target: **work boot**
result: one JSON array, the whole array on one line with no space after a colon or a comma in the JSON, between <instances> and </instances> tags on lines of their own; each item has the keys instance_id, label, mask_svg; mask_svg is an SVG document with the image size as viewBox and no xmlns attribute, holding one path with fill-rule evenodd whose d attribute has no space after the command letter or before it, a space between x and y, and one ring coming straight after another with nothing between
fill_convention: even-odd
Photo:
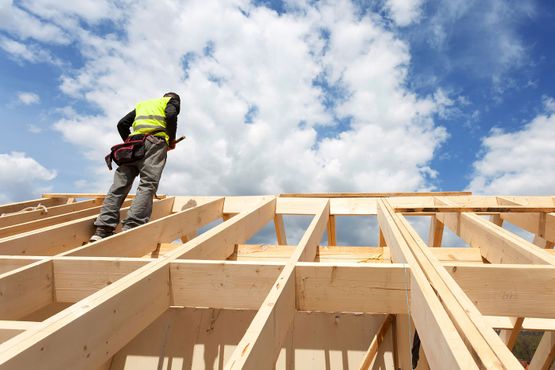
<instances>
[{"instance_id":1,"label":"work boot","mask_svg":"<svg viewBox=\"0 0 555 370\"><path fill-rule=\"evenodd\" d=\"M97 227L95 234L89 239L89 243L94 242L110 236L114 234L114 230L113 228L105 227Z\"/></svg>"}]
</instances>

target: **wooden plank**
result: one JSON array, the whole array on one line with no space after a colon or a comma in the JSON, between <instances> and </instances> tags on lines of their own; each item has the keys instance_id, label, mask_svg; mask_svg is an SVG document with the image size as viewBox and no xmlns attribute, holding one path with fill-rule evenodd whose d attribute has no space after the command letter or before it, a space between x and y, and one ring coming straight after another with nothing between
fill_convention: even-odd
<instances>
[{"instance_id":1,"label":"wooden plank","mask_svg":"<svg viewBox=\"0 0 555 370\"><path fill-rule=\"evenodd\" d=\"M70 204L66 204L49 207L45 209L39 209L38 210L15 214L8 216L0 217L0 228L37 220L43 218L47 218L81 210L93 207L98 206L102 203L96 199L86 200Z\"/></svg>"},{"instance_id":2,"label":"wooden plank","mask_svg":"<svg viewBox=\"0 0 555 370\"><path fill-rule=\"evenodd\" d=\"M443 223L439 221L437 217L435 215L431 217L430 229L429 232L429 237L428 246L436 248L441 247L442 239L443 235L444 227Z\"/></svg>"},{"instance_id":3,"label":"wooden plank","mask_svg":"<svg viewBox=\"0 0 555 370\"><path fill-rule=\"evenodd\" d=\"M519 316L524 317L555 318L555 266L526 265L511 265L507 264L499 265L493 265L485 264L480 266L468 265L462 265L455 263L447 263L443 265L476 306L482 314L496 316Z\"/></svg>"},{"instance_id":4,"label":"wooden plank","mask_svg":"<svg viewBox=\"0 0 555 370\"><path fill-rule=\"evenodd\" d=\"M327 223L329 219L329 214L330 206L329 201L322 202L314 217L303 236L299 242L299 245L292 255L291 260L294 262L300 261L305 262L311 262L315 261L318 248L318 246L327 227Z\"/></svg>"},{"instance_id":5,"label":"wooden plank","mask_svg":"<svg viewBox=\"0 0 555 370\"><path fill-rule=\"evenodd\" d=\"M378 236L378 246L381 247L387 247L385 239L383 235L383 233L381 229L379 229Z\"/></svg>"},{"instance_id":6,"label":"wooden plank","mask_svg":"<svg viewBox=\"0 0 555 370\"><path fill-rule=\"evenodd\" d=\"M512 329L510 330L501 330L500 335L500 337L507 346L511 351L516 343L518 336L522 328L522 326L524 319L523 317L519 317L514 320L514 325Z\"/></svg>"},{"instance_id":7,"label":"wooden plank","mask_svg":"<svg viewBox=\"0 0 555 370\"><path fill-rule=\"evenodd\" d=\"M433 207L396 207L395 211L400 213L409 214L415 213L424 214L467 212L487 214L510 213L526 213L535 212L548 213L555 212L555 206L538 206L534 207L517 205L513 206L470 206L448 205L437 205Z\"/></svg>"},{"instance_id":8,"label":"wooden plank","mask_svg":"<svg viewBox=\"0 0 555 370\"><path fill-rule=\"evenodd\" d=\"M268 222L273 219L275 212L275 198L257 204L255 207L236 216L224 222L220 228L216 227L213 229L220 232L214 235L210 234L207 238L203 233L193 240L198 241L189 247L190 242L185 244L184 252L177 258L186 259L218 259L225 260L234 253L236 244L243 243L253 235Z\"/></svg>"},{"instance_id":9,"label":"wooden plank","mask_svg":"<svg viewBox=\"0 0 555 370\"><path fill-rule=\"evenodd\" d=\"M86 198L92 198L103 199L108 195L105 193L44 193L42 198L62 199L64 203L69 198L79 199ZM159 200L167 198L165 194L156 194L155 199ZM130 198L134 198L136 194L130 194L126 197Z\"/></svg>"},{"instance_id":10,"label":"wooden plank","mask_svg":"<svg viewBox=\"0 0 555 370\"><path fill-rule=\"evenodd\" d=\"M539 331L555 331L555 319L531 318L524 318L522 325L522 330ZM511 329L513 328L517 318L513 317L501 316L484 316L486 320L492 328L504 330Z\"/></svg>"},{"instance_id":11,"label":"wooden plank","mask_svg":"<svg viewBox=\"0 0 555 370\"><path fill-rule=\"evenodd\" d=\"M295 316L295 284L294 265L288 264L281 273L269 292L242 339L226 365L227 369L268 369L272 368L281 349L286 335Z\"/></svg>"},{"instance_id":12,"label":"wooden plank","mask_svg":"<svg viewBox=\"0 0 555 370\"><path fill-rule=\"evenodd\" d=\"M551 365L555 359L555 332L545 332L540 342L532 359L528 368L530 370L546 370L550 369Z\"/></svg>"},{"instance_id":13,"label":"wooden plank","mask_svg":"<svg viewBox=\"0 0 555 370\"><path fill-rule=\"evenodd\" d=\"M276 238L278 245L287 245L287 241L285 228L283 220L283 216L281 215L276 214L274 217L274 225L276 234Z\"/></svg>"},{"instance_id":14,"label":"wooden plank","mask_svg":"<svg viewBox=\"0 0 555 370\"><path fill-rule=\"evenodd\" d=\"M343 216L366 215L376 215L377 213L376 198L330 198L330 214L335 215Z\"/></svg>"},{"instance_id":15,"label":"wooden plank","mask_svg":"<svg viewBox=\"0 0 555 370\"><path fill-rule=\"evenodd\" d=\"M130 273L150 262L152 260L140 259L120 259L98 258L78 258L65 257L54 259L54 289L56 301L74 303L90 295L111 284Z\"/></svg>"},{"instance_id":16,"label":"wooden plank","mask_svg":"<svg viewBox=\"0 0 555 370\"><path fill-rule=\"evenodd\" d=\"M0 276L0 319L5 320L18 320L39 309L53 302L53 267L51 261L46 260L34 263L1 275Z\"/></svg>"},{"instance_id":17,"label":"wooden plank","mask_svg":"<svg viewBox=\"0 0 555 370\"><path fill-rule=\"evenodd\" d=\"M446 213L437 215L438 218L462 239L474 247L480 248L483 257L492 263L526 263L555 264L555 257L551 256L540 248L502 228L488 221L473 213L466 213L452 214Z\"/></svg>"},{"instance_id":18,"label":"wooden plank","mask_svg":"<svg viewBox=\"0 0 555 370\"><path fill-rule=\"evenodd\" d=\"M319 246L316 255L316 261L327 262L351 262L364 263L379 262L390 263L389 248L371 247L355 247L345 246L325 247ZM252 245L238 244L236 253L229 259L241 261L251 261L274 260L283 261L287 260L292 256L295 246L269 245Z\"/></svg>"},{"instance_id":19,"label":"wooden plank","mask_svg":"<svg viewBox=\"0 0 555 370\"><path fill-rule=\"evenodd\" d=\"M298 310L307 311L340 312L387 313L402 314L408 313L407 296L408 276L406 272L407 266L399 264L377 264L365 265L361 264L353 266L329 263L297 263L296 275L297 305Z\"/></svg>"},{"instance_id":20,"label":"wooden plank","mask_svg":"<svg viewBox=\"0 0 555 370\"><path fill-rule=\"evenodd\" d=\"M336 241L336 227L335 216L330 214L327 227L328 245L329 246L334 246L337 244Z\"/></svg>"},{"instance_id":21,"label":"wooden plank","mask_svg":"<svg viewBox=\"0 0 555 370\"><path fill-rule=\"evenodd\" d=\"M7 255L39 255L50 256L64 252L79 246L88 241L90 237L94 232L93 222L96 216L90 216L78 220L72 221L22 234L9 237L0 240L0 253ZM161 201L155 201L153 205L153 212L152 219L156 219L163 215L169 214L173 202L173 198L168 198ZM126 216L128 208L124 208L121 212L122 218Z\"/></svg>"},{"instance_id":22,"label":"wooden plank","mask_svg":"<svg viewBox=\"0 0 555 370\"><path fill-rule=\"evenodd\" d=\"M7 217L11 214L17 213L21 213L25 212L24 209L32 207L36 207L40 205L47 207L57 206L65 203L65 200L61 199L50 199L41 198L37 199L27 201L17 202L1 205L0 206L0 217Z\"/></svg>"},{"instance_id":23,"label":"wooden plank","mask_svg":"<svg viewBox=\"0 0 555 370\"><path fill-rule=\"evenodd\" d=\"M235 214L247 211L260 204L265 203L276 198L273 196L226 196L223 211L224 214Z\"/></svg>"},{"instance_id":24,"label":"wooden plank","mask_svg":"<svg viewBox=\"0 0 555 370\"><path fill-rule=\"evenodd\" d=\"M161 218L156 220L129 230L87 245L66 254L72 256L99 256L140 257L150 252L154 251L157 247L158 243L164 243L171 242L221 217L224 199L220 198Z\"/></svg>"},{"instance_id":25,"label":"wooden plank","mask_svg":"<svg viewBox=\"0 0 555 370\"><path fill-rule=\"evenodd\" d=\"M443 262L465 262L469 263L482 264L482 257L479 248L460 248L443 247L439 248L434 248L430 250L433 255L439 260Z\"/></svg>"},{"instance_id":26,"label":"wooden plank","mask_svg":"<svg viewBox=\"0 0 555 370\"><path fill-rule=\"evenodd\" d=\"M201 204L209 203L210 202L221 198L223 197L211 196L175 196L173 205L172 209L172 213L175 213L183 211L187 209L195 207Z\"/></svg>"},{"instance_id":27,"label":"wooden plank","mask_svg":"<svg viewBox=\"0 0 555 370\"><path fill-rule=\"evenodd\" d=\"M20 256L0 256L0 275L30 264L41 260L41 258L34 257Z\"/></svg>"},{"instance_id":28,"label":"wooden plank","mask_svg":"<svg viewBox=\"0 0 555 370\"><path fill-rule=\"evenodd\" d=\"M425 352L432 368L469 369L478 368L472 356L434 291L430 285L422 269L410 250L393 217L393 209L381 200L378 203L378 221L391 252L392 261L399 263L408 263L410 267L410 288L411 316L420 335ZM410 358L410 353L402 353L398 355L400 359ZM410 346L403 346L406 352L410 350ZM408 339L403 336L396 341Z\"/></svg>"},{"instance_id":29,"label":"wooden plank","mask_svg":"<svg viewBox=\"0 0 555 370\"><path fill-rule=\"evenodd\" d=\"M192 261L177 261L171 263L170 272L171 276L172 306L199 307L209 307L219 309L246 309L257 310L263 302L283 268L284 264L270 263L262 264L247 262Z\"/></svg>"},{"instance_id":30,"label":"wooden plank","mask_svg":"<svg viewBox=\"0 0 555 370\"><path fill-rule=\"evenodd\" d=\"M24 321L0 320L0 344L11 338L27 330L37 324L37 322Z\"/></svg>"},{"instance_id":31,"label":"wooden plank","mask_svg":"<svg viewBox=\"0 0 555 370\"><path fill-rule=\"evenodd\" d=\"M329 200L321 201L312 221L300 241L296 249L271 289L227 364L225 368L234 369L250 369L273 368L279 353L282 347L287 333L290 329L295 315L295 263L299 261L314 261L318 245L326 228L329 215Z\"/></svg>"},{"instance_id":32,"label":"wooden plank","mask_svg":"<svg viewBox=\"0 0 555 370\"><path fill-rule=\"evenodd\" d=\"M407 196L414 197L441 196L463 196L472 195L472 192L391 192L387 193L285 193L278 195L283 198L376 198L399 197Z\"/></svg>"},{"instance_id":33,"label":"wooden plank","mask_svg":"<svg viewBox=\"0 0 555 370\"><path fill-rule=\"evenodd\" d=\"M79 303L68 308L21 334L0 345L0 366L9 369L25 369L36 368L37 364L46 369L88 369L98 367L107 361L131 339L145 328L168 308L170 303L169 280L169 266L165 265L153 272L146 266L132 273L133 279L121 279L108 287L86 298Z\"/></svg>"},{"instance_id":34,"label":"wooden plank","mask_svg":"<svg viewBox=\"0 0 555 370\"><path fill-rule=\"evenodd\" d=\"M461 336L465 341L466 345L473 350L484 367L504 367L509 368L520 365L516 359L485 320L478 310L460 287L440 264L430 251L429 247L422 241L416 232L404 217L395 214L394 219L415 258L419 263L431 285L440 297L443 304ZM426 355L429 360L429 354L424 347ZM387 202L383 203L387 208Z\"/></svg>"},{"instance_id":35,"label":"wooden plank","mask_svg":"<svg viewBox=\"0 0 555 370\"><path fill-rule=\"evenodd\" d=\"M289 215L313 215L317 213L320 208L322 204L322 199L301 198L286 198L278 197L276 200L276 214Z\"/></svg>"},{"instance_id":36,"label":"wooden plank","mask_svg":"<svg viewBox=\"0 0 555 370\"><path fill-rule=\"evenodd\" d=\"M0 238L3 238L14 235L43 228L54 225L79 219L93 215L98 215L102 206L90 207L84 209L57 215L53 215L49 212L50 217L45 217L36 220L5 227L0 229ZM131 203L131 200L126 200L122 205L123 208L129 207ZM82 202L70 204L69 206L77 205Z\"/></svg>"},{"instance_id":37,"label":"wooden plank","mask_svg":"<svg viewBox=\"0 0 555 370\"><path fill-rule=\"evenodd\" d=\"M394 319L394 315L387 315L384 319L383 323L380 326L377 333L373 338L366 353L360 366L360 370L369 370L370 366L374 361L378 351L379 347L384 340L386 334L390 327Z\"/></svg>"}]
</instances>

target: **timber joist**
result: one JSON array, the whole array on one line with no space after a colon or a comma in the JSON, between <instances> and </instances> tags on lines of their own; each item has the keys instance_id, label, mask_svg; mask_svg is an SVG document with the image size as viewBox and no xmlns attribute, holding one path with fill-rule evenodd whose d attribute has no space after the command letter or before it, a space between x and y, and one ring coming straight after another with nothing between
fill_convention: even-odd
<instances>
[{"instance_id":1,"label":"timber joist","mask_svg":"<svg viewBox=\"0 0 555 370\"><path fill-rule=\"evenodd\" d=\"M154 201L151 222L91 244L85 244L94 230L92 223L100 210L103 194L46 194L43 198L0 206L0 369L174 369L193 368L264 369L314 368L411 369L416 333L421 341L418 369L521 369L521 364L511 351L522 330L545 332L530 363L532 369L549 369L555 356L555 217L554 197L474 196L468 192L452 193L379 193L283 194L279 196L236 196L226 197L164 196ZM357 242L342 218L374 220L372 226L358 234L372 234L375 245L339 245L346 239ZM453 242L446 229L458 236L457 246L444 246ZM124 218L133 197L121 209Z\"/></svg>"}]
</instances>

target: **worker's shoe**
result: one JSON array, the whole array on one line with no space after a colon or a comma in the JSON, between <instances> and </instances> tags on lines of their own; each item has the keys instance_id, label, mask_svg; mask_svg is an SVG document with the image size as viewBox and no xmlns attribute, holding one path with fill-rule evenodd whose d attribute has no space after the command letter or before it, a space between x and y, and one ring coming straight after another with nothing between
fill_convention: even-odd
<instances>
[{"instance_id":1,"label":"worker's shoe","mask_svg":"<svg viewBox=\"0 0 555 370\"><path fill-rule=\"evenodd\" d=\"M95 234L89 239L89 243L98 241L114 234L114 228L97 227Z\"/></svg>"}]
</instances>

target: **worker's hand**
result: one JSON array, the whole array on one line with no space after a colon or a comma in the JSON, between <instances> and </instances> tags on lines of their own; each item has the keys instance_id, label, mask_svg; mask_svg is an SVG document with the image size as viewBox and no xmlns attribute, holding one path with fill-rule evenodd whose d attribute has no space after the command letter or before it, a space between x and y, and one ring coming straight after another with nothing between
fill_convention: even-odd
<instances>
[{"instance_id":1,"label":"worker's hand","mask_svg":"<svg viewBox=\"0 0 555 370\"><path fill-rule=\"evenodd\" d=\"M171 151L171 150L175 149L176 145L176 144L175 140L171 140L169 143L169 145L167 149L167 151Z\"/></svg>"}]
</instances>

